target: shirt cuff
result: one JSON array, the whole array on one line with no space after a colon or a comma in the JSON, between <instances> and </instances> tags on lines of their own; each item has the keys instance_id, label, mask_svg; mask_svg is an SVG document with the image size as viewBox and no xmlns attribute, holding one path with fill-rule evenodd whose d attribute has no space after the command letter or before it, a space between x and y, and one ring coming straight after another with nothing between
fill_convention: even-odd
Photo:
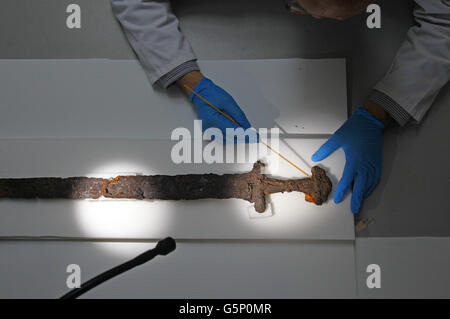
<instances>
[{"instance_id":1,"label":"shirt cuff","mask_svg":"<svg viewBox=\"0 0 450 319\"><path fill-rule=\"evenodd\" d=\"M190 72L195 71L199 71L200 69L196 61L197 60L191 60L183 63L179 65L167 73L162 76L157 82L159 83L165 88L169 87L173 83L184 75Z\"/></svg>"},{"instance_id":2,"label":"shirt cuff","mask_svg":"<svg viewBox=\"0 0 450 319\"><path fill-rule=\"evenodd\" d=\"M370 95L368 100L375 103L379 105L401 126L403 126L410 120L411 116L404 108L387 95L377 90L373 89Z\"/></svg>"}]
</instances>

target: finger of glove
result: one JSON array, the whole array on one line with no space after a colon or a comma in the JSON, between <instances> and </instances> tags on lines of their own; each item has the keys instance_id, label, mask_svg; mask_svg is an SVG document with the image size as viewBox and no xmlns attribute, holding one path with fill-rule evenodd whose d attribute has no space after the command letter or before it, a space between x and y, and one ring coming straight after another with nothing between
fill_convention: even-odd
<instances>
[{"instance_id":1,"label":"finger of glove","mask_svg":"<svg viewBox=\"0 0 450 319\"><path fill-rule=\"evenodd\" d=\"M366 192L367 176L365 173L358 173L356 176L353 188L353 191L351 201L351 210L353 214L357 214L359 211L362 202L364 197L364 193Z\"/></svg>"},{"instance_id":2,"label":"finger of glove","mask_svg":"<svg viewBox=\"0 0 450 319\"><path fill-rule=\"evenodd\" d=\"M212 109L208 111L208 124L206 124L210 127L216 127L222 131L225 136L226 130L227 128L231 128L235 129L239 127L239 126L235 124L227 118L220 113L216 111Z\"/></svg>"},{"instance_id":3,"label":"finger of glove","mask_svg":"<svg viewBox=\"0 0 450 319\"><path fill-rule=\"evenodd\" d=\"M312 155L311 159L316 162L324 159L327 157L337 149L340 147L340 142L339 144L335 135L333 135Z\"/></svg>"},{"instance_id":4,"label":"finger of glove","mask_svg":"<svg viewBox=\"0 0 450 319\"><path fill-rule=\"evenodd\" d=\"M229 120L221 114L213 110L200 113L198 118L202 119L202 127L204 132L211 128L216 128L221 131L222 137L221 140L217 134L206 134L206 136L218 142L222 140L224 144L231 144L235 143L239 144L243 143L247 144L256 143L258 142L257 132L252 130L248 131L241 127L236 125Z\"/></svg>"},{"instance_id":5,"label":"finger of glove","mask_svg":"<svg viewBox=\"0 0 450 319\"><path fill-rule=\"evenodd\" d=\"M229 116L241 126L246 129L250 128L251 126L243 111L239 107L231 95L221 88L215 85L212 81L207 81L203 86L199 92L204 95L203 98L213 105L207 103L202 99L198 96L191 93L190 97L191 103L192 101L198 110L201 107L205 108L209 108L210 110L220 114L214 107L215 107L222 111Z\"/></svg>"},{"instance_id":6,"label":"finger of glove","mask_svg":"<svg viewBox=\"0 0 450 319\"><path fill-rule=\"evenodd\" d=\"M374 183L370 185L364 194L364 198L366 198L372 193L374 189L377 184L378 183Z\"/></svg>"},{"instance_id":7,"label":"finger of glove","mask_svg":"<svg viewBox=\"0 0 450 319\"><path fill-rule=\"evenodd\" d=\"M229 97L227 101L221 109L227 114L233 118L237 123L245 129L247 129L251 127L251 125L244 113L232 97L228 94L227 94Z\"/></svg>"},{"instance_id":8,"label":"finger of glove","mask_svg":"<svg viewBox=\"0 0 450 319\"><path fill-rule=\"evenodd\" d=\"M212 127L219 129L222 133L222 141L216 137L213 139L218 142L222 142L225 144L229 144L236 143L233 132L234 133L236 132L236 136L240 136L239 132L243 132L243 128L240 127L233 123L221 114L214 110L212 110L208 116L208 122L204 125L203 129L214 128ZM239 141L239 138L236 139Z\"/></svg>"},{"instance_id":9,"label":"finger of glove","mask_svg":"<svg viewBox=\"0 0 450 319\"><path fill-rule=\"evenodd\" d=\"M340 203L343 199L346 192L349 189L354 178L355 172L353 165L348 161L347 160L344 169L343 174L337 186L334 197L334 202L336 203Z\"/></svg>"},{"instance_id":10,"label":"finger of glove","mask_svg":"<svg viewBox=\"0 0 450 319\"><path fill-rule=\"evenodd\" d=\"M364 194L364 198L368 197L371 194L378 183L379 179L379 173L372 178L369 177L367 180L367 183L369 186Z\"/></svg>"}]
</instances>

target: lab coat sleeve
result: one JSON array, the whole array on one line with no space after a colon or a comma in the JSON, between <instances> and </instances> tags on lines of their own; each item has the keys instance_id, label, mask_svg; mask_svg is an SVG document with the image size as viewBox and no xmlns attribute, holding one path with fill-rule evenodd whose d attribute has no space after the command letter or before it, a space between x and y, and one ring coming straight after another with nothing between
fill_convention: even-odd
<instances>
[{"instance_id":1,"label":"lab coat sleeve","mask_svg":"<svg viewBox=\"0 0 450 319\"><path fill-rule=\"evenodd\" d=\"M416 0L414 15L416 24L408 30L406 39L400 47L392 64L386 75L374 88L368 99L380 105L402 126L411 120L420 122L432 104L442 87L449 81L450 69L450 0Z\"/></svg>"},{"instance_id":2,"label":"lab coat sleeve","mask_svg":"<svg viewBox=\"0 0 450 319\"><path fill-rule=\"evenodd\" d=\"M179 24L178 20L171 10L170 2L167 0L111 0L112 8L115 15L122 26L124 32L129 42L136 53L148 77L152 84L158 82L166 88L183 75L194 70L199 70L195 55L188 41L179 29Z\"/></svg>"}]
</instances>

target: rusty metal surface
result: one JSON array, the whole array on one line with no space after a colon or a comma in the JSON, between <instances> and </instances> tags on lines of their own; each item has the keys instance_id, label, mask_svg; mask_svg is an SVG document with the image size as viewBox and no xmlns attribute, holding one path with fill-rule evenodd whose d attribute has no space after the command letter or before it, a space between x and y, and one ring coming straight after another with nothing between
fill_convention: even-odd
<instances>
[{"instance_id":1,"label":"rusty metal surface","mask_svg":"<svg viewBox=\"0 0 450 319\"><path fill-rule=\"evenodd\" d=\"M266 208L266 195L281 192L301 192L308 194L307 198L318 205L322 204L327 198L331 190L331 182L322 169L318 167L312 167L312 178L285 180L270 178L261 173L262 162L256 162L250 172L239 174L226 174L222 175L210 174L164 175L142 176L121 176L111 179L81 177L59 178L53 177L6 179L0 179L0 198L21 199L97 199L103 196L107 198L149 199L172 200L191 200L211 198L216 199L227 199L232 198L241 199L254 203L256 211L264 212Z\"/></svg>"}]
</instances>

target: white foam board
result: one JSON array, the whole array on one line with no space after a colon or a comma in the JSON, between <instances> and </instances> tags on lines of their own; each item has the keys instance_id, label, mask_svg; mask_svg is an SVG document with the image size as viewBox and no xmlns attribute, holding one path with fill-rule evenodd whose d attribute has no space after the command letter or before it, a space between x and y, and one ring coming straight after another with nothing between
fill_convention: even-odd
<instances>
[{"instance_id":1,"label":"white foam board","mask_svg":"<svg viewBox=\"0 0 450 319\"><path fill-rule=\"evenodd\" d=\"M147 263L106 282L87 293L81 298L260 298L354 298L356 293L353 247L351 242L308 242L273 243L265 242L178 242L176 250L167 256L159 256ZM154 243L26 242L0 242L0 298L57 298L69 291L66 284L68 274L66 270L68 264L78 264L81 268L81 278L82 282L153 247Z\"/></svg>"},{"instance_id":2,"label":"white foam board","mask_svg":"<svg viewBox=\"0 0 450 319\"><path fill-rule=\"evenodd\" d=\"M136 61L98 60L0 60L0 138L121 138L168 139L173 129L177 127L192 128L196 115L193 107L175 86L167 90L149 84L140 64ZM200 61L201 71L231 93L247 115L253 126L269 128L278 125L285 133L324 134L333 133L347 117L345 59L308 60L302 59L278 60L206 61Z\"/></svg>"},{"instance_id":3,"label":"white foam board","mask_svg":"<svg viewBox=\"0 0 450 319\"><path fill-rule=\"evenodd\" d=\"M199 239L354 239L353 218L349 208L349 198L339 205L332 203L334 187L327 203L320 206L305 202L303 193L272 194L270 198L273 217L255 219L249 218L248 207L250 203L239 199L219 200L174 201L132 201L128 200L98 201L76 200L0 200L0 235L31 235L76 236L102 238L159 238L170 235L176 238ZM0 140L0 177L77 176L91 176L107 172L113 176L127 171L144 174L233 173L250 171L252 164L173 164L170 155L174 142L158 140L122 140L84 139L26 140ZM279 144L279 151L307 171L313 164L308 158L326 140L322 139L289 139ZM263 160L268 163L265 173L281 178L303 178L299 172L270 152ZM335 187L344 167L344 155L342 151L338 151L320 164L327 170Z\"/></svg>"}]
</instances>

